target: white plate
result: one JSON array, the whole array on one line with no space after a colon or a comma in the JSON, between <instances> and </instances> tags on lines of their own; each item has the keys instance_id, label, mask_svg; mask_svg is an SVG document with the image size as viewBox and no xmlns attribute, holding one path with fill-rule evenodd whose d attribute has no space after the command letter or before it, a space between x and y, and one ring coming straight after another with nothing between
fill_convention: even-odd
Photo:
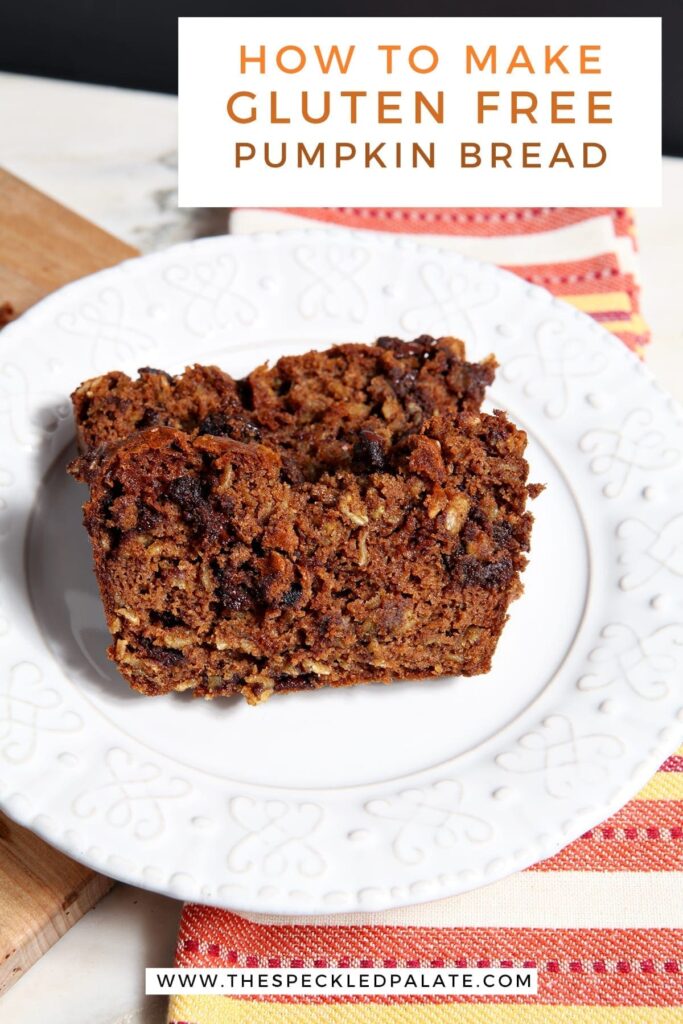
<instances>
[{"instance_id":1,"label":"white plate","mask_svg":"<svg viewBox=\"0 0 683 1024\"><path fill-rule=\"evenodd\" d=\"M249 910L299 913L389 907L452 894L492 881L553 853L627 801L683 737L683 521L682 428L679 414L636 359L594 322L545 292L495 268L394 238L323 231L204 240L123 264L62 289L4 330L0 339L1 499L0 804L6 812L79 860L116 877L180 897ZM192 361L217 362L237 377L261 361L343 340L368 341L383 333L411 337L422 333L462 335L472 358L494 351L502 364L490 398L530 432L531 479L549 485L534 505L536 520L524 596L515 604L488 677L285 695L253 709L241 701L200 702L179 694L151 700L131 692L104 655L108 641L79 510L85 491L64 474L73 436L67 394L83 379L109 369L156 365L175 372Z\"/></svg>"}]
</instances>

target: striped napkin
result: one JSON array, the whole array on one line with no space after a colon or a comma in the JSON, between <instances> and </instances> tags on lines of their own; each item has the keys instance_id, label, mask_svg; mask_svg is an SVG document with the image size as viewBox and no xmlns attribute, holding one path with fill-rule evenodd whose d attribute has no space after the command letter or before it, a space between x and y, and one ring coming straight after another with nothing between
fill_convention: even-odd
<instances>
[{"instance_id":1,"label":"striped napkin","mask_svg":"<svg viewBox=\"0 0 683 1024\"><path fill-rule=\"evenodd\" d=\"M537 967L539 980L537 996L491 997L279 997L180 996L170 999L168 1024L360 1024L398 1024L408 1021L510 1024L681 1024L683 1020L683 756L683 748L665 762L635 800L552 858L486 888L448 899L382 913L293 918L240 915L198 905L184 906L178 940L176 965L192 967L375 967ZM546 288L595 318L639 354L650 339L640 313L635 229L628 209L392 209L248 210L233 212L230 230L240 232L310 226L311 222L422 235L421 239L495 263Z\"/></svg>"}]
</instances>

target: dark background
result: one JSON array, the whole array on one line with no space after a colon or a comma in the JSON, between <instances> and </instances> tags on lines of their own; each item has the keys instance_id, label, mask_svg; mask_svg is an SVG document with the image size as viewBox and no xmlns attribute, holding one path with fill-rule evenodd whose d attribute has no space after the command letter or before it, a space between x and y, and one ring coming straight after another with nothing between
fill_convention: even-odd
<instances>
[{"instance_id":1,"label":"dark background","mask_svg":"<svg viewBox=\"0 0 683 1024\"><path fill-rule=\"evenodd\" d=\"M366 16L500 16L512 14L519 16L663 16L663 84L663 152L683 156L683 0L661 0L650 5L639 0L577 0L571 5L550 0L520 1L511 12L509 4L483 1L458 3L428 0L421 4L404 0L330 2L324 5L271 2L203 0L181 3L177 0L5 0L0 18L0 69L10 71L174 93L177 89L177 16ZM633 53L633 74L638 75L638 53ZM3 110L2 116L11 116L11 111Z\"/></svg>"}]
</instances>

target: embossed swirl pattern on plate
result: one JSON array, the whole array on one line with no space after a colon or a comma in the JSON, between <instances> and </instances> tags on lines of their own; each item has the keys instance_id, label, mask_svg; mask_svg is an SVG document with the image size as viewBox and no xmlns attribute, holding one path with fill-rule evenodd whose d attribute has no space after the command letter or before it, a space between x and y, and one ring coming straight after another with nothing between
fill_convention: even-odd
<instances>
[{"instance_id":1,"label":"embossed swirl pattern on plate","mask_svg":"<svg viewBox=\"0 0 683 1024\"><path fill-rule=\"evenodd\" d=\"M557 849L625 801L683 736L683 699L680 685L683 597L683 432L680 415L639 364L599 327L550 295L492 267L388 237L314 231L280 236L203 240L115 268L69 286L4 330L0 373L0 428L7 441L0 458L0 656L11 669L0 679L0 802L8 811L72 854L122 877L175 895L258 911L297 912L389 906L453 893L491 881ZM501 365L497 388L543 441L566 474L586 522L600 585L592 591L589 612L557 679L514 723L454 762L453 769L426 769L407 779L306 793L306 778L298 790L221 781L186 765L181 754L159 753L96 713L71 680L68 656L50 653L28 602L22 549L35 494L48 464L68 440L68 393L78 379L117 365L129 372L153 359L178 369L203 349L227 353L251 343L262 356L267 338L308 339L311 345L392 333L462 333L476 357L495 349ZM415 722L415 742L429 743L429 722ZM521 661L510 666L510 687L525 669ZM349 758L364 756L348 735ZM224 712L226 744L230 735L230 713ZM190 728L183 743L202 742ZM549 615L559 601L549 588ZM391 743L390 730L375 742Z\"/></svg>"}]
</instances>

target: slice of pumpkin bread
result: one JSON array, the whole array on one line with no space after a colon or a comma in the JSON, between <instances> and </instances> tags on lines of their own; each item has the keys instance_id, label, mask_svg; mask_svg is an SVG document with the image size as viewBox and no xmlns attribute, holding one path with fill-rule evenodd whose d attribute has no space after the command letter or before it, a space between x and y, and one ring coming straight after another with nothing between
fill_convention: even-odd
<instances>
[{"instance_id":1,"label":"slice of pumpkin bread","mask_svg":"<svg viewBox=\"0 0 683 1024\"><path fill-rule=\"evenodd\" d=\"M91 487L83 518L92 540L96 573L113 642L109 653L132 687L151 695L186 689L205 697L240 694L254 704L277 692L408 678L486 673L511 601L521 593L520 575L526 564L532 519L525 502L537 489L527 483L526 436L500 412L488 416L479 407L496 363L468 364L460 341L423 339L411 343L382 338L377 346L349 345L281 360L271 369L260 368L240 382L213 368L195 367L176 379L145 370L136 382L114 373L82 385L73 397L83 452L71 472Z\"/></svg>"}]
</instances>

